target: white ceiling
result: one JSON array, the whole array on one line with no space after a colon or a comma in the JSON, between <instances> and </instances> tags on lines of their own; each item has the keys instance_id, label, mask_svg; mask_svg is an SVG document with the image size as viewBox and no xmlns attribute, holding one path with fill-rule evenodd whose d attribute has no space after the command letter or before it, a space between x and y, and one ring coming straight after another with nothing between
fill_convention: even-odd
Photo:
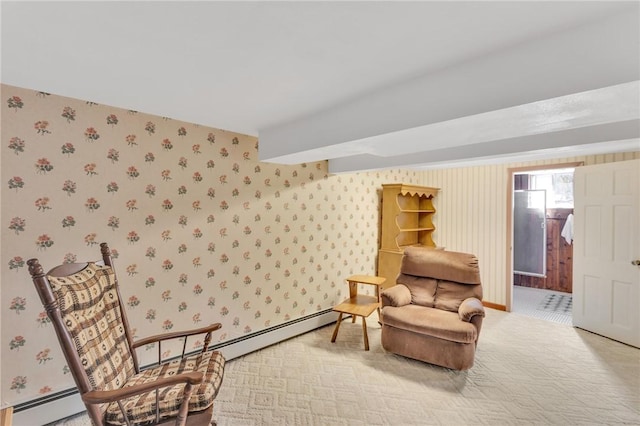
<instances>
[{"instance_id":1,"label":"white ceiling","mask_svg":"<svg viewBox=\"0 0 640 426\"><path fill-rule=\"evenodd\" d=\"M330 171L341 172L397 167L438 167L508 159L640 149L640 2L592 1L479 1L275 2L271 1L119 2L15 2L1 1L2 51L1 79L3 83L144 112L260 137L260 159L285 163L307 162L328 159Z\"/></svg>"}]
</instances>

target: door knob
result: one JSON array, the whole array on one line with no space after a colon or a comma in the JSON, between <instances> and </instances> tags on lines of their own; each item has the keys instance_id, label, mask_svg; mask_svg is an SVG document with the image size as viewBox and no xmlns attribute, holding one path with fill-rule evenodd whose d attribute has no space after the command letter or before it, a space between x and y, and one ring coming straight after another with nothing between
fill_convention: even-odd
<instances>
[{"instance_id":1,"label":"door knob","mask_svg":"<svg viewBox=\"0 0 640 426\"><path fill-rule=\"evenodd\" d=\"M635 260L631 261L632 265L636 266L640 266L640 260Z\"/></svg>"}]
</instances>

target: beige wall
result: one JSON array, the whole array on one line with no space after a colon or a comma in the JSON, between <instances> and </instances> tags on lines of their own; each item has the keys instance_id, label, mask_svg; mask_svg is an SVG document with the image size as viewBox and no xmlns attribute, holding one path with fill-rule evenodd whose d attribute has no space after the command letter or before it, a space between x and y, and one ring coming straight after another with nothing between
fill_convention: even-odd
<instances>
[{"instance_id":1,"label":"beige wall","mask_svg":"<svg viewBox=\"0 0 640 426\"><path fill-rule=\"evenodd\" d=\"M480 258L487 301L505 305L506 211L507 169L517 164L421 172L396 170L329 176L325 162L287 166L257 162L258 142L254 137L1 84L1 178L0 347L2 400L17 403L71 387L72 381L23 262L37 256L46 268L75 258L82 260L99 257L97 243L106 240L117 253L117 263L129 318L139 337L215 321L224 325L216 340L222 342L327 309L345 296L347 275L374 273L377 258L381 184L402 182L443 188L436 199L436 242L450 250L475 252ZM639 157L635 154L556 160L549 162L580 161L591 164ZM101 207L88 210L87 200L94 197ZM74 191L63 191L68 180L74 183ZM173 209L164 210L163 200L171 200ZM169 170L171 179L162 178L164 170ZM92 127L100 137L91 139ZM147 192L148 184L155 187L153 194ZM172 269L162 268L170 260ZM151 121L155 131L146 130ZM72 143L73 151L62 147ZM171 149L161 143L171 141ZM162 237L169 230L170 240Z\"/></svg>"},{"instance_id":2,"label":"beige wall","mask_svg":"<svg viewBox=\"0 0 640 426\"><path fill-rule=\"evenodd\" d=\"M437 244L451 250L475 253L479 258L484 289L484 300L506 306L508 302L507 261L507 226L509 219L507 215L507 192L510 168L533 167L563 163L582 162L586 165L628 160L640 158L640 152L601 155L585 156L531 162L425 171L421 181L422 185L438 187L442 189L434 203L437 210L434 220L436 227L434 238Z\"/></svg>"},{"instance_id":3,"label":"beige wall","mask_svg":"<svg viewBox=\"0 0 640 426\"><path fill-rule=\"evenodd\" d=\"M329 309L348 292L344 278L352 274L374 274L376 264L381 183L394 182L418 183L420 173L402 170L329 176L326 162L288 166L257 162L258 142L254 137L2 84L1 150L2 160L1 246L0 355L2 362L1 394L6 401L16 403L71 387L72 380L25 266L26 259L37 257L46 269L65 261L98 259L98 243L106 240L117 253L116 264L129 319L138 337L220 321L224 327L213 339L224 342ZM142 364L154 351L147 348L141 353ZM164 209L165 199L171 201L172 209ZM89 199L97 200L91 210Z\"/></svg>"}]
</instances>

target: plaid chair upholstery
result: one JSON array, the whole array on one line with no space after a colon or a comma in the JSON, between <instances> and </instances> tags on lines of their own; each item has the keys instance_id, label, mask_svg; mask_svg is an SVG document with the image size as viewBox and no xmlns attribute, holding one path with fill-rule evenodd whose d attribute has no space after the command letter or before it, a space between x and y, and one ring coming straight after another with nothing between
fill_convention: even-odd
<instances>
[{"instance_id":1,"label":"plaid chair upholstery","mask_svg":"<svg viewBox=\"0 0 640 426\"><path fill-rule=\"evenodd\" d=\"M129 343L120 304L115 273L112 267L89 262L86 267L76 273L62 277L46 275L56 306L59 310L62 325L70 336L90 385L93 390L108 391L150 382L188 372L202 372L204 377L203 382L193 388L188 405L188 412L199 412L211 407L222 383L225 359L219 351L208 351L167 362L137 373L136 361ZM120 400L129 422L133 424L152 424L156 419L156 390ZM159 420L177 416L184 396L185 383L158 388ZM118 402L100 404L104 422L110 425L123 425L127 423Z\"/></svg>"},{"instance_id":2,"label":"plaid chair upholstery","mask_svg":"<svg viewBox=\"0 0 640 426\"><path fill-rule=\"evenodd\" d=\"M160 378L174 375L187 371L198 371L204 373L205 378L202 384L195 388L189 401L189 411L199 411L208 408L213 402L222 382L225 360L221 353L216 351L209 351L181 359L178 359L151 369L146 370L132 377L124 387L154 381ZM129 418L136 423L143 423L155 420L156 406L156 392L150 392L122 402ZM163 417L171 417L176 415L182 401L184 385L177 385L159 390L160 412ZM118 425L127 424L117 403L111 403L107 408L106 419L109 424Z\"/></svg>"},{"instance_id":3,"label":"plaid chair upholstery","mask_svg":"<svg viewBox=\"0 0 640 426\"><path fill-rule=\"evenodd\" d=\"M109 390L120 388L135 374L135 368L122 321L119 300L115 285L116 281L112 268L91 263L80 272L68 277L47 277L58 302L64 324L70 333L87 376L94 389Z\"/></svg>"}]
</instances>

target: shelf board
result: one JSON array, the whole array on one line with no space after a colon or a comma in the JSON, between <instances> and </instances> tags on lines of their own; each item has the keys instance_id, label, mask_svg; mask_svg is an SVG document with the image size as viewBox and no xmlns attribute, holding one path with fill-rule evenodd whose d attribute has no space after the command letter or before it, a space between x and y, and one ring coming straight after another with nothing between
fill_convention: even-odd
<instances>
[{"instance_id":1,"label":"shelf board","mask_svg":"<svg viewBox=\"0 0 640 426\"><path fill-rule=\"evenodd\" d=\"M435 230L435 227L425 227L423 228L399 228L399 231L402 232L412 232L427 231L431 231Z\"/></svg>"},{"instance_id":2,"label":"shelf board","mask_svg":"<svg viewBox=\"0 0 640 426\"><path fill-rule=\"evenodd\" d=\"M427 247L437 249L437 246L433 245L435 246L420 244L411 244L407 245L402 245L398 247L399 249L399 253L403 253L405 248L410 247Z\"/></svg>"},{"instance_id":3,"label":"shelf board","mask_svg":"<svg viewBox=\"0 0 640 426\"><path fill-rule=\"evenodd\" d=\"M405 209L400 209L399 211L402 213L435 213L435 209L425 209L427 210L421 209L415 209L411 210Z\"/></svg>"}]
</instances>

